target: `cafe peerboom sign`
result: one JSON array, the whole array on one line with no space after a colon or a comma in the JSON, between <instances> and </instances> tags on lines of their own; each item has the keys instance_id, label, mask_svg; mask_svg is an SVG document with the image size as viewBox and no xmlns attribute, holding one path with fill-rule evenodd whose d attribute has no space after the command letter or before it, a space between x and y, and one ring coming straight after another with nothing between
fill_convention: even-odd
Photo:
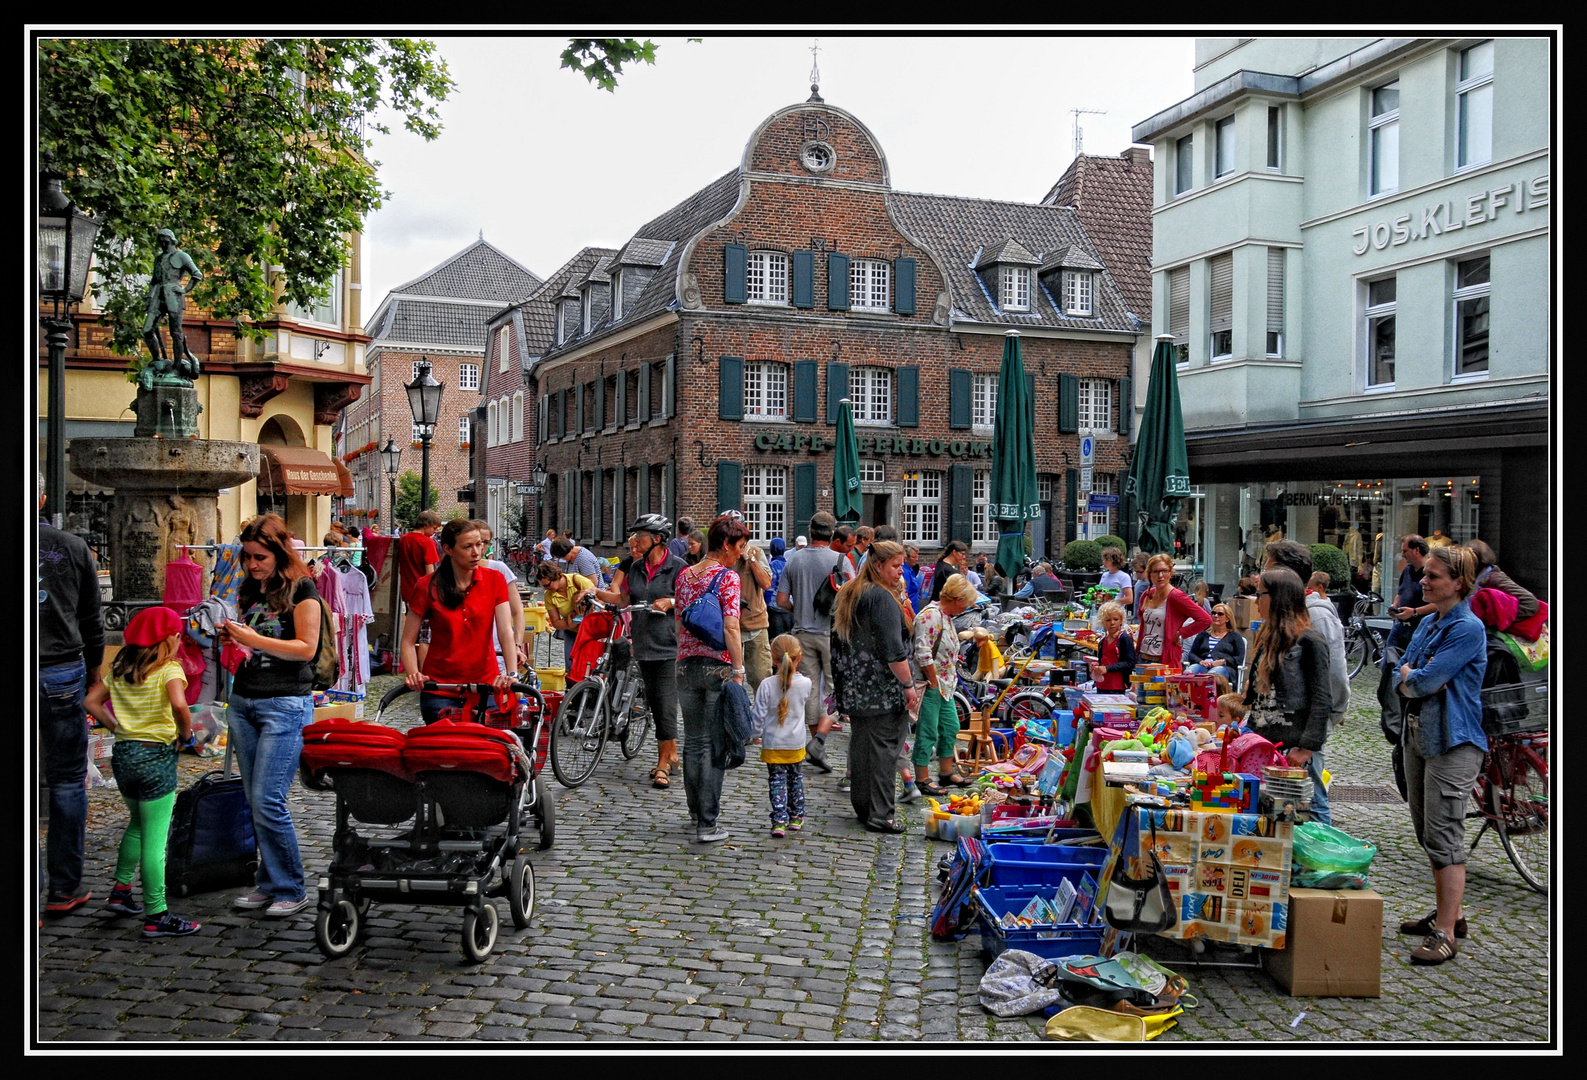
<instances>
[{"instance_id":1,"label":"cafe peerboom sign","mask_svg":"<svg viewBox=\"0 0 1587 1080\"><path fill-rule=\"evenodd\" d=\"M858 452L863 455L947 456L958 458L991 458L991 441L954 440L861 435L856 438ZM754 445L757 450L779 453L823 453L835 446L833 439L820 435L763 432L755 436Z\"/></svg>"}]
</instances>

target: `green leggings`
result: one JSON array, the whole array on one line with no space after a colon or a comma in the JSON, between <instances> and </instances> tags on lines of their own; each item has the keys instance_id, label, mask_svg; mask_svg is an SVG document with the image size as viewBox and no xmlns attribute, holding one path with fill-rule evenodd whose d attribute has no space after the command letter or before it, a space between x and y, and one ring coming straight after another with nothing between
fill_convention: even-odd
<instances>
[{"instance_id":1,"label":"green leggings","mask_svg":"<svg viewBox=\"0 0 1587 1080\"><path fill-rule=\"evenodd\" d=\"M148 802L125 798L129 812L129 821L119 846L114 879L117 885L130 885L141 864L143 885L143 902L146 913L156 915L167 910L165 876L167 840L176 795L174 791Z\"/></svg>"},{"instance_id":2,"label":"green leggings","mask_svg":"<svg viewBox=\"0 0 1587 1080\"><path fill-rule=\"evenodd\" d=\"M921 700L912 763L919 769L927 768L933 756L952 761L955 755L959 726L957 709L951 697L944 697L940 690L927 687Z\"/></svg>"}]
</instances>

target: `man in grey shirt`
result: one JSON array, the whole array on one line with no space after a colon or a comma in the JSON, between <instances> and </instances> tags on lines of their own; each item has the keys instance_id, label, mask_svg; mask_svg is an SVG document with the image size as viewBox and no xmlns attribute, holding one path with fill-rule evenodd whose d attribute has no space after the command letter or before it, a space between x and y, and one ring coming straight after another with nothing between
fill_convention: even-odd
<instances>
[{"instance_id":1,"label":"man in grey shirt","mask_svg":"<svg viewBox=\"0 0 1587 1080\"><path fill-rule=\"evenodd\" d=\"M598 585L602 585L606 578L601 571L600 561L588 549L573 544L571 540L562 538L553 542L551 550L552 557L562 563L563 569L586 577Z\"/></svg>"},{"instance_id":2,"label":"man in grey shirt","mask_svg":"<svg viewBox=\"0 0 1587 1080\"><path fill-rule=\"evenodd\" d=\"M778 606L793 614L794 635L800 642L802 653L800 672L811 680L812 690L806 701L806 723L813 730L806 757L824 772L832 772L826 760L824 740L834 718L826 713L824 700L832 685L830 645L831 616L818 614L811 605L815 594L842 560L842 556L830 547L837 520L829 513L821 511L813 515L809 524L810 545L788 555L776 596Z\"/></svg>"}]
</instances>

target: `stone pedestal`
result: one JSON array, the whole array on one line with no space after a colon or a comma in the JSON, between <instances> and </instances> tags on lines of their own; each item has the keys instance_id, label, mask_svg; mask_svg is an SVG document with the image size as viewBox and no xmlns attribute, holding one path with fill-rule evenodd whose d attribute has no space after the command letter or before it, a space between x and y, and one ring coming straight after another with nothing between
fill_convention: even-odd
<instances>
[{"instance_id":1,"label":"stone pedestal","mask_svg":"<svg viewBox=\"0 0 1587 1080\"><path fill-rule=\"evenodd\" d=\"M165 384L158 382L148 390L140 390L133 404L137 418L135 434L139 439L155 436L166 439L187 439L198 434L197 418L203 407L198 403L195 387L185 382Z\"/></svg>"},{"instance_id":2,"label":"stone pedestal","mask_svg":"<svg viewBox=\"0 0 1587 1080\"><path fill-rule=\"evenodd\" d=\"M112 579L116 600L159 600L163 593L165 564L178 557L177 544L210 544L218 540L218 491L256 477L260 453L255 443L210 440L149 438L74 438L70 450L72 471L88 482L115 490L109 538ZM140 403L157 395L140 394Z\"/></svg>"}]
</instances>

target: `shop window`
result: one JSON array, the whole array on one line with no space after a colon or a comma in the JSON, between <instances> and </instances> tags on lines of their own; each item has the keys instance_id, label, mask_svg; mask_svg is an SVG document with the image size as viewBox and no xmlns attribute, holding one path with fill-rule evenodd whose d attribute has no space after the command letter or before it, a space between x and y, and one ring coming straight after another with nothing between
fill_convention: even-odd
<instances>
[{"instance_id":1,"label":"shop window","mask_svg":"<svg viewBox=\"0 0 1587 1080\"><path fill-rule=\"evenodd\" d=\"M783 304L788 303L788 288L789 280L787 255L779 252L755 251L747 254L746 274L747 300L752 303Z\"/></svg>"},{"instance_id":2,"label":"shop window","mask_svg":"<svg viewBox=\"0 0 1587 1080\"><path fill-rule=\"evenodd\" d=\"M788 366L782 363L753 361L745 364L743 401L744 399L744 417L775 420L785 420L787 416L788 394Z\"/></svg>"},{"instance_id":3,"label":"shop window","mask_svg":"<svg viewBox=\"0 0 1587 1080\"><path fill-rule=\"evenodd\" d=\"M942 473L933 471L905 472L903 479L902 539L905 543L926 544L940 544L942 540Z\"/></svg>"},{"instance_id":4,"label":"shop window","mask_svg":"<svg viewBox=\"0 0 1587 1080\"><path fill-rule=\"evenodd\" d=\"M1000 267L999 284L999 306L1006 311L1026 312L1030 310L1030 267L1005 265Z\"/></svg>"},{"instance_id":5,"label":"shop window","mask_svg":"<svg viewBox=\"0 0 1587 1080\"><path fill-rule=\"evenodd\" d=\"M1194 187L1193 156L1193 135L1187 135L1175 141L1175 185L1174 192L1176 196L1189 192Z\"/></svg>"},{"instance_id":6,"label":"shop window","mask_svg":"<svg viewBox=\"0 0 1587 1080\"><path fill-rule=\"evenodd\" d=\"M1490 257L1485 254L1456 263L1454 302L1455 354L1454 376L1487 375L1489 359Z\"/></svg>"},{"instance_id":7,"label":"shop window","mask_svg":"<svg viewBox=\"0 0 1587 1080\"><path fill-rule=\"evenodd\" d=\"M854 259L850 266L850 302L853 310L889 311L891 264L884 261L864 259Z\"/></svg>"},{"instance_id":8,"label":"shop window","mask_svg":"<svg viewBox=\"0 0 1587 1080\"><path fill-rule=\"evenodd\" d=\"M972 428L979 434L990 434L994 426L998 385L998 374L974 374L972 378Z\"/></svg>"},{"instance_id":9,"label":"shop window","mask_svg":"<svg viewBox=\"0 0 1587 1080\"><path fill-rule=\"evenodd\" d=\"M1486 163L1491 160L1493 112L1494 41L1488 41L1462 51L1460 55L1457 89L1458 132L1457 166L1462 168Z\"/></svg>"},{"instance_id":10,"label":"shop window","mask_svg":"<svg viewBox=\"0 0 1587 1080\"><path fill-rule=\"evenodd\" d=\"M885 368L855 367L850 372L850 396L854 414L856 424L888 424L892 422L892 370Z\"/></svg>"},{"instance_id":11,"label":"shop window","mask_svg":"<svg viewBox=\"0 0 1587 1080\"><path fill-rule=\"evenodd\" d=\"M1394 383L1396 320L1396 278L1389 277L1368 283L1365 313L1366 366L1365 383L1368 388L1392 387Z\"/></svg>"},{"instance_id":12,"label":"shop window","mask_svg":"<svg viewBox=\"0 0 1587 1080\"><path fill-rule=\"evenodd\" d=\"M1220 178L1235 171L1235 117L1231 115L1217 121L1215 125L1215 147L1216 151L1215 176Z\"/></svg>"},{"instance_id":13,"label":"shop window","mask_svg":"<svg viewBox=\"0 0 1587 1080\"><path fill-rule=\"evenodd\" d=\"M1370 155L1370 195L1375 196L1398 191L1399 138L1398 130L1400 89L1398 80L1371 91L1369 129Z\"/></svg>"},{"instance_id":14,"label":"shop window","mask_svg":"<svg viewBox=\"0 0 1587 1080\"><path fill-rule=\"evenodd\" d=\"M745 467L742 476L745 522L751 533L751 543L768 545L773 538L785 536L787 508L787 469L781 466L751 465Z\"/></svg>"}]
</instances>

